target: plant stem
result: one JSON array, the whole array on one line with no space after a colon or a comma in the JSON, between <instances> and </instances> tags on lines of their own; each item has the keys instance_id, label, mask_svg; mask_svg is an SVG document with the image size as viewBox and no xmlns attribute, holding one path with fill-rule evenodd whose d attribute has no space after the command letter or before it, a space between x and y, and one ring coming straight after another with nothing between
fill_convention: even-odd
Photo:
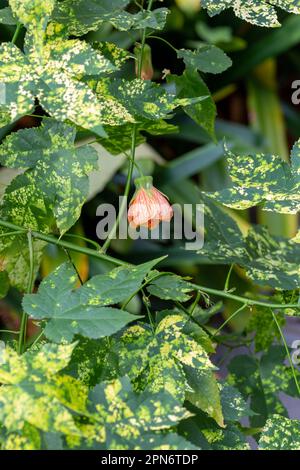
<instances>
[{"instance_id":1,"label":"plant stem","mask_svg":"<svg viewBox=\"0 0 300 470\"><path fill-rule=\"evenodd\" d=\"M16 29L15 31L11 42L13 43L11 44L15 44L16 43L20 33L22 29L22 25L21 23L17 23Z\"/></svg>"},{"instance_id":2,"label":"plant stem","mask_svg":"<svg viewBox=\"0 0 300 470\"><path fill-rule=\"evenodd\" d=\"M31 231L28 231L27 236L28 240L29 258L30 267L29 270L29 275L27 291L28 294L32 293L34 284L34 256L33 243L33 239ZM24 352L26 342L27 324L28 315L23 311L22 315L19 338L18 349L18 353L21 354Z\"/></svg>"},{"instance_id":3,"label":"plant stem","mask_svg":"<svg viewBox=\"0 0 300 470\"><path fill-rule=\"evenodd\" d=\"M203 286L199 286L195 284L189 283L196 289L216 296L230 299L249 306L254 305L262 306L264 307L276 309L282 309L291 308L300 310L300 304L275 304L256 300L232 294L231 293Z\"/></svg>"},{"instance_id":4,"label":"plant stem","mask_svg":"<svg viewBox=\"0 0 300 470\"><path fill-rule=\"evenodd\" d=\"M113 238L114 238L121 219L127 206L127 201L130 190L133 171L135 163L135 155L137 135L137 127L135 123L133 126L132 133L131 154L129 162L129 166L125 188L121 205L119 211L118 215L115 222L102 247L101 252L105 254L109 247Z\"/></svg>"},{"instance_id":5,"label":"plant stem","mask_svg":"<svg viewBox=\"0 0 300 470\"><path fill-rule=\"evenodd\" d=\"M52 235L48 235L33 231L31 233L32 237L52 244L66 248L72 251L81 253L92 257L110 262L118 266L132 266L132 263L128 263L119 259L99 252L99 251L76 245L70 242L66 242L59 239ZM203 295L203 293L211 294L223 298L231 299L243 304L249 305L256 305L276 309L284 309L291 308L300 310L300 303L294 304L277 304L255 300L232 294L223 290L219 290L197 285L192 283L188 283ZM19 232L23 230L24 234L26 233L26 229L0 219L0 226ZM160 273L157 277L171 274L166 272L164 273Z\"/></svg>"},{"instance_id":6,"label":"plant stem","mask_svg":"<svg viewBox=\"0 0 300 470\"><path fill-rule=\"evenodd\" d=\"M214 337L236 316L243 310L245 309L247 305L245 304L244 304L237 310L227 318L225 322L214 332L213 337Z\"/></svg>"},{"instance_id":7,"label":"plant stem","mask_svg":"<svg viewBox=\"0 0 300 470\"><path fill-rule=\"evenodd\" d=\"M276 316L272 309L270 309L275 323L279 332L286 351L290 365L291 366L294 379L295 383L299 396L300 396L300 386L297 377L296 372L290 353L285 337L281 328L279 324Z\"/></svg>"},{"instance_id":8,"label":"plant stem","mask_svg":"<svg viewBox=\"0 0 300 470\"><path fill-rule=\"evenodd\" d=\"M32 237L49 243L69 249L72 251L77 252L91 256L95 258L107 261L119 266L131 264L118 259L101 253L101 252L88 248L77 245L70 242L64 241L52 235L48 235L35 231L31 231ZM26 228L22 229L22 228L16 225L6 221L0 219L0 226L19 232L23 231L24 235L26 232Z\"/></svg>"},{"instance_id":9,"label":"plant stem","mask_svg":"<svg viewBox=\"0 0 300 470\"><path fill-rule=\"evenodd\" d=\"M137 139L137 135L138 129L137 124L134 124L132 129L131 144L131 149L129 161L129 166L128 170L126 183L125 187L122 202L119 211L118 215L112 228L108 236L103 245L102 249L102 253L106 253L110 245L112 240L115 236L120 223L122 217L127 206L127 201L129 194L130 190L133 171L135 164L136 147ZM146 39L146 35L147 27L142 30L141 46L141 50L138 59L138 64L137 77L141 80L142 72L143 58L144 50ZM153 0L149 0L147 11L151 11Z\"/></svg>"},{"instance_id":10,"label":"plant stem","mask_svg":"<svg viewBox=\"0 0 300 470\"><path fill-rule=\"evenodd\" d=\"M233 268L234 268L234 264L231 264L230 268L227 275L224 287L224 291L228 291L229 289L229 285L232 272Z\"/></svg>"},{"instance_id":11,"label":"plant stem","mask_svg":"<svg viewBox=\"0 0 300 470\"><path fill-rule=\"evenodd\" d=\"M0 330L0 333L3 334L12 334L19 335L20 332L19 331L9 330Z\"/></svg>"}]
</instances>

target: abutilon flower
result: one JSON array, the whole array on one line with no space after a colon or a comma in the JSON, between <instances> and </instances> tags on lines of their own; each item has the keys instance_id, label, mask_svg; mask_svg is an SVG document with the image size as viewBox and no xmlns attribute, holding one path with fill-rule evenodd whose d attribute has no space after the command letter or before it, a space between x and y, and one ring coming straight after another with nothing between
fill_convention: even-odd
<instances>
[{"instance_id":1,"label":"abutilon flower","mask_svg":"<svg viewBox=\"0 0 300 470\"><path fill-rule=\"evenodd\" d=\"M154 73L152 62L152 53L151 48L149 45L145 44L143 50L143 54L142 58L140 57L142 52L142 50L141 45L137 43L134 49L134 53L136 58L136 76L141 79L144 80L152 80ZM139 64L140 58L142 62L141 64L141 68L140 72L141 76L139 77L138 62Z\"/></svg>"},{"instance_id":2,"label":"abutilon flower","mask_svg":"<svg viewBox=\"0 0 300 470\"><path fill-rule=\"evenodd\" d=\"M158 226L161 221L169 222L173 216L173 210L166 197L157 189L153 185L153 179L149 176L138 178L135 181L136 191L130 203L128 213L128 221L130 226L135 228L141 226L145 227L151 230Z\"/></svg>"}]
</instances>

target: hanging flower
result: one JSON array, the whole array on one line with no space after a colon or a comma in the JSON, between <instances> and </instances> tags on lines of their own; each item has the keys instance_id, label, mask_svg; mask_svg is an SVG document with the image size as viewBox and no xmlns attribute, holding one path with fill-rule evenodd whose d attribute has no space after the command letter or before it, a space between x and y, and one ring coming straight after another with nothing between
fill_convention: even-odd
<instances>
[{"instance_id":1,"label":"hanging flower","mask_svg":"<svg viewBox=\"0 0 300 470\"><path fill-rule=\"evenodd\" d=\"M162 221L169 222L173 216L173 210L166 197L158 190L153 185L153 179L149 176L145 177L142 177L135 180L136 191L130 203L128 213L128 221L131 227L137 228L135 227L144 226L151 230L155 228Z\"/></svg>"},{"instance_id":2,"label":"hanging flower","mask_svg":"<svg viewBox=\"0 0 300 470\"><path fill-rule=\"evenodd\" d=\"M154 73L152 62L152 53L151 48L149 45L145 44L143 48L143 54L142 58L140 57L142 53L142 49L140 44L137 43L134 49L134 53L136 58L136 75L137 77L142 79L143 80L152 80ZM140 76L139 75L139 69L138 64L140 60L142 61L141 65Z\"/></svg>"}]
</instances>

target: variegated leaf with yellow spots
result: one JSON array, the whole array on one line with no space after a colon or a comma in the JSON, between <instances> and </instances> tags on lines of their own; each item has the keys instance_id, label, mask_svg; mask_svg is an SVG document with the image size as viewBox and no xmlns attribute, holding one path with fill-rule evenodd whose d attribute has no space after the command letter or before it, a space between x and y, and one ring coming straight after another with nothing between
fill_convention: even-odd
<instances>
[{"instance_id":1,"label":"variegated leaf with yellow spots","mask_svg":"<svg viewBox=\"0 0 300 470\"><path fill-rule=\"evenodd\" d=\"M10 232L10 230L2 227L0 227L0 269L7 272L9 279L10 285L19 289L22 293L27 289L30 275L30 260L27 234L26 232L7 236L6 234ZM44 247L46 243L35 239L33 242L33 269L34 277L36 277L39 268Z\"/></svg>"},{"instance_id":2,"label":"variegated leaf with yellow spots","mask_svg":"<svg viewBox=\"0 0 300 470\"><path fill-rule=\"evenodd\" d=\"M259 445L259 450L300 450L300 424L299 420L294 420L277 414L273 414L267 421L264 427L260 436Z\"/></svg>"},{"instance_id":3,"label":"variegated leaf with yellow spots","mask_svg":"<svg viewBox=\"0 0 300 470\"><path fill-rule=\"evenodd\" d=\"M68 120L79 126L93 131L104 136L103 125L118 125L135 121L124 107L108 95L101 95L100 100L86 82L80 81L87 76L99 76L110 73L116 70L116 66L101 53L100 48L94 49L84 41L55 39L46 41L43 46L37 49L36 39L28 32L25 43L25 54L12 43L3 43L0 47L0 80L2 84L4 98L1 102L1 121L3 125L33 111L35 97L39 100L40 105L53 117L61 121Z\"/></svg>"},{"instance_id":4,"label":"variegated leaf with yellow spots","mask_svg":"<svg viewBox=\"0 0 300 470\"><path fill-rule=\"evenodd\" d=\"M46 337L55 342L66 341L71 341L76 333L91 338L98 338L112 335L131 322L141 318L125 311L111 306L127 299L139 289L143 280L151 269L159 260L152 261L135 267L119 267L106 274L95 276L82 286L74 291L77 281L77 277L72 264L63 264L47 277L41 284L37 294L29 294L24 296L23 303L24 310L34 319L46 319L47 322L44 333Z\"/></svg>"},{"instance_id":5,"label":"variegated leaf with yellow spots","mask_svg":"<svg viewBox=\"0 0 300 470\"><path fill-rule=\"evenodd\" d=\"M217 369L211 362L203 345L207 346L207 340L202 341L198 335L194 336L194 331L189 329L191 320L181 314L169 314L156 326L154 333L149 325L139 323L126 329L116 341L116 347L119 356L121 373L129 375L131 379L138 389L148 389L154 391L165 390L182 402L187 399L211 416L222 426L223 420L218 385L213 372Z\"/></svg>"},{"instance_id":6,"label":"variegated leaf with yellow spots","mask_svg":"<svg viewBox=\"0 0 300 470\"><path fill-rule=\"evenodd\" d=\"M209 15L213 16L220 13L224 10L229 8L233 8L235 15L242 19L253 24L264 27L275 27L280 26L277 17L275 6L279 7L288 12L299 14L300 12L300 0L201 0L200 5L208 10Z\"/></svg>"},{"instance_id":7,"label":"variegated leaf with yellow spots","mask_svg":"<svg viewBox=\"0 0 300 470\"><path fill-rule=\"evenodd\" d=\"M285 364L286 354L284 347L278 346L272 346L267 352L263 353L259 359L250 356L244 355L237 356L232 359L228 366L229 373L228 382L238 388L244 399L249 403L251 408L254 413L250 418L250 425L253 427L259 427L263 426L268 418L275 413L287 416L288 414L285 403L281 398L280 392L293 397L298 398L298 393L295 384L292 367ZM295 371L298 382L300 376L299 372Z\"/></svg>"},{"instance_id":8,"label":"variegated leaf with yellow spots","mask_svg":"<svg viewBox=\"0 0 300 470\"><path fill-rule=\"evenodd\" d=\"M17 176L6 189L0 208L1 217L23 227L49 232L53 223L53 216L61 233L66 232L79 218L82 206L87 197L89 189L88 174L97 167L98 156L95 150L89 145L76 148L74 144L76 132L74 128L51 119L45 119L41 127L21 130L8 136L0 147L0 161L2 165L11 168L28 169L22 174Z\"/></svg>"},{"instance_id":9,"label":"variegated leaf with yellow spots","mask_svg":"<svg viewBox=\"0 0 300 470\"><path fill-rule=\"evenodd\" d=\"M111 80L106 78L100 80L93 85L96 93L99 99L103 96L108 96L112 97L116 104L122 105L127 111L129 115L134 116L136 122L148 120L153 121L170 117L170 113L175 110L178 106L187 106L200 101L205 100L208 96L177 98L175 94L166 90L157 84L147 80L138 79L128 80L115 78Z\"/></svg>"},{"instance_id":10,"label":"variegated leaf with yellow spots","mask_svg":"<svg viewBox=\"0 0 300 470\"><path fill-rule=\"evenodd\" d=\"M139 394L134 391L128 378L124 377L106 384L97 385L90 394L91 405L90 410L95 424L84 429L90 440L94 440L104 444L106 449L112 450L143 450L162 449L166 450L179 449L195 449L193 445L173 432L175 426L182 420L191 415L172 395L165 391L155 392L154 393L145 391Z\"/></svg>"},{"instance_id":11,"label":"variegated leaf with yellow spots","mask_svg":"<svg viewBox=\"0 0 300 470\"><path fill-rule=\"evenodd\" d=\"M96 31L102 26L104 22L110 22L117 30L125 31L146 28L157 30L163 29L168 13L167 8L158 8L151 11L139 11L136 13L131 13L124 10L129 4L131 0L103 0L100 2L96 0L66 0L63 2L57 2L52 17L53 21L64 26L68 34L78 36L86 34L90 31Z\"/></svg>"},{"instance_id":12,"label":"variegated leaf with yellow spots","mask_svg":"<svg viewBox=\"0 0 300 470\"><path fill-rule=\"evenodd\" d=\"M280 237L272 236L264 226L253 226L246 236L243 235L235 221L221 208L210 199L207 195L199 192L199 200L204 203L205 226L205 239L204 246L197 254L203 256L218 264L236 264L245 268L247 274L256 284L263 285L269 285L277 289L286 290L291 290L299 288L300 284L300 245L291 240Z\"/></svg>"},{"instance_id":13,"label":"variegated leaf with yellow spots","mask_svg":"<svg viewBox=\"0 0 300 470\"><path fill-rule=\"evenodd\" d=\"M252 155L235 155L227 149L226 152L229 170L233 186L229 188L208 195L219 202L229 207L242 210L256 205L263 204L264 210L271 211L275 211L280 213L293 214L300 211L300 140L298 140L293 147L291 155L291 164L289 164L277 156L260 154Z\"/></svg>"},{"instance_id":14,"label":"variegated leaf with yellow spots","mask_svg":"<svg viewBox=\"0 0 300 470\"><path fill-rule=\"evenodd\" d=\"M85 411L87 392L86 388L72 377L60 374L60 372L68 363L75 345L50 345L44 345L37 351L30 351L21 356L7 346L1 356L0 371L0 381L2 385L0 389L0 421L8 433L14 433L12 439L18 441L18 433L22 433L24 439L28 430L28 424L42 431L60 432L64 434L81 434L76 426L72 416L73 412L81 413Z\"/></svg>"}]
</instances>

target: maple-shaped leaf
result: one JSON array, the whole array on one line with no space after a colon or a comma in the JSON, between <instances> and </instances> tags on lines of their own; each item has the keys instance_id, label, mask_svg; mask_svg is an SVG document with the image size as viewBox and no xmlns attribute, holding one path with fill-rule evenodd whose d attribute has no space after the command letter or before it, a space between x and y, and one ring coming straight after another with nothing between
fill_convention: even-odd
<instances>
[{"instance_id":1,"label":"maple-shaped leaf","mask_svg":"<svg viewBox=\"0 0 300 470\"><path fill-rule=\"evenodd\" d=\"M115 102L120 104L134 117L136 122L143 122L146 120L154 121L171 117L170 113L175 110L178 106L187 106L205 100L207 96L178 97L173 93L166 90L157 84L147 80L138 79L128 80L115 78L111 80L105 79L101 79L93 86L100 100L102 96L109 96L114 97Z\"/></svg>"},{"instance_id":2,"label":"maple-shaped leaf","mask_svg":"<svg viewBox=\"0 0 300 470\"><path fill-rule=\"evenodd\" d=\"M83 429L87 434L88 438L103 444L106 449L122 450L161 449L167 450L176 449L194 449L193 445L173 432L174 428L180 421L189 417L190 413L171 395L167 391L135 393L128 378L124 377L110 382L97 385L90 394L90 400L91 404L89 408L93 422L91 426Z\"/></svg>"},{"instance_id":3,"label":"maple-shaped leaf","mask_svg":"<svg viewBox=\"0 0 300 470\"><path fill-rule=\"evenodd\" d=\"M294 145L291 155L291 165L277 156L260 154L248 155L235 155L227 149L226 151L228 167L233 185L229 188L213 193L207 193L210 197L229 207L242 210L262 203L264 210L277 212L294 214L300 211L300 139Z\"/></svg>"},{"instance_id":4,"label":"maple-shaped leaf","mask_svg":"<svg viewBox=\"0 0 300 470\"><path fill-rule=\"evenodd\" d=\"M256 284L263 285L269 285L276 289L289 290L300 288L300 245L291 240L280 237L272 236L265 226L254 226L249 230L248 234L244 236L235 221L221 208L210 199L207 195L196 190L200 200L204 205L205 227L205 235L204 246L197 254L203 256L213 262L220 264L236 264L245 268L247 274Z\"/></svg>"},{"instance_id":5,"label":"maple-shaped leaf","mask_svg":"<svg viewBox=\"0 0 300 470\"><path fill-rule=\"evenodd\" d=\"M119 357L121 374L129 375L139 389L147 388L153 391L165 390L183 402L185 398L189 400L211 416L222 426L223 420L218 386L214 374L216 368L211 362L204 347L208 345L206 336L200 327L192 327L190 319L179 314L169 314L157 326L153 333L151 327L145 324L138 324L128 328L124 332L116 341L116 349Z\"/></svg>"},{"instance_id":6,"label":"maple-shaped leaf","mask_svg":"<svg viewBox=\"0 0 300 470\"><path fill-rule=\"evenodd\" d=\"M32 112L36 98L48 114L61 121L68 120L79 126L90 130L104 136L103 125L118 125L135 121L123 106L108 96L102 96L100 101L86 82L80 81L87 76L99 76L108 74L116 70L116 66L98 49L94 49L86 42L74 39L70 40L59 38L43 41L42 45L38 43L36 38L29 32L26 37L24 50L25 54L12 43L3 43L0 47L0 79L2 83L4 99L0 106L2 124L13 121L24 115Z\"/></svg>"},{"instance_id":7,"label":"maple-shaped leaf","mask_svg":"<svg viewBox=\"0 0 300 470\"><path fill-rule=\"evenodd\" d=\"M22 174L17 176L6 189L0 208L1 217L23 227L44 231L49 231L53 214L60 232L64 233L72 226L80 216L81 208L87 197L89 189L88 173L97 168L98 155L92 146L75 147L74 142L76 134L76 130L68 125L51 119L45 119L41 127L21 130L8 136L0 147L0 161L2 165L11 168L28 169Z\"/></svg>"},{"instance_id":8,"label":"maple-shaped leaf","mask_svg":"<svg viewBox=\"0 0 300 470\"><path fill-rule=\"evenodd\" d=\"M29 351L20 356L13 350L7 347L1 351L0 370L0 421L8 432L22 431L27 424L43 431L54 431L66 434L81 434L73 421L72 411L80 413L84 411L87 395L86 388L70 376L61 375L60 371L67 366L76 343L69 345L60 345L48 344L44 345L37 351Z\"/></svg>"},{"instance_id":9,"label":"maple-shaped leaf","mask_svg":"<svg viewBox=\"0 0 300 470\"><path fill-rule=\"evenodd\" d=\"M127 31L131 29L138 29L149 28L159 30L163 28L169 11L165 8L159 8L152 11L140 11L137 13L131 13L124 10L129 4L131 0L103 0L100 2L96 0L66 0L63 2L57 2L52 17L53 21L64 26L67 33L70 35L80 36L86 34L90 31L95 31L99 29L104 22L109 22L117 29L123 31Z\"/></svg>"},{"instance_id":10,"label":"maple-shaped leaf","mask_svg":"<svg viewBox=\"0 0 300 470\"><path fill-rule=\"evenodd\" d=\"M220 13L226 9L233 8L235 14L240 18L253 24L264 27L275 27L280 26L274 6L280 7L288 12L299 14L300 12L300 4L299 0L201 0L201 6L208 10L209 15L213 16Z\"/></svg>"},{"instance_id":11,"label":"maple-shaped leaf","mask_svg":"<svg viewBox=\"0 0 300 470\"><path fill-rule=\"evenodd\" d=\"M290 419L286 417L282 416L278 414L273 414L267 421L260 435L259 444L259 450L291 450L299 450L300 446L300 423L298 419Z\"/></svg>"},{"instance_id":12,"label":"maple-shaped leaf","mask_svg":"<svg viewBox=\"0 0 300 470\"><path fill-rule=\"evenodd\" d=\"M53 341L59 342L63 340L71 341L76 333L89 338L98 338L114 334L130 322L134 321L141 317L128 313L128 312L112 306L130 297L140 286L143 280L151 269L159 260L154 260L136 267L122 267L116 268L107 274L96 276L79 288L74 290L78 279L71 264L63 264L42 281L37 294L29 294L24 296L23 303L24 310L34 319L46 319L47 323L44 332L45 336Z\"/></svg>"}]
</instances>

